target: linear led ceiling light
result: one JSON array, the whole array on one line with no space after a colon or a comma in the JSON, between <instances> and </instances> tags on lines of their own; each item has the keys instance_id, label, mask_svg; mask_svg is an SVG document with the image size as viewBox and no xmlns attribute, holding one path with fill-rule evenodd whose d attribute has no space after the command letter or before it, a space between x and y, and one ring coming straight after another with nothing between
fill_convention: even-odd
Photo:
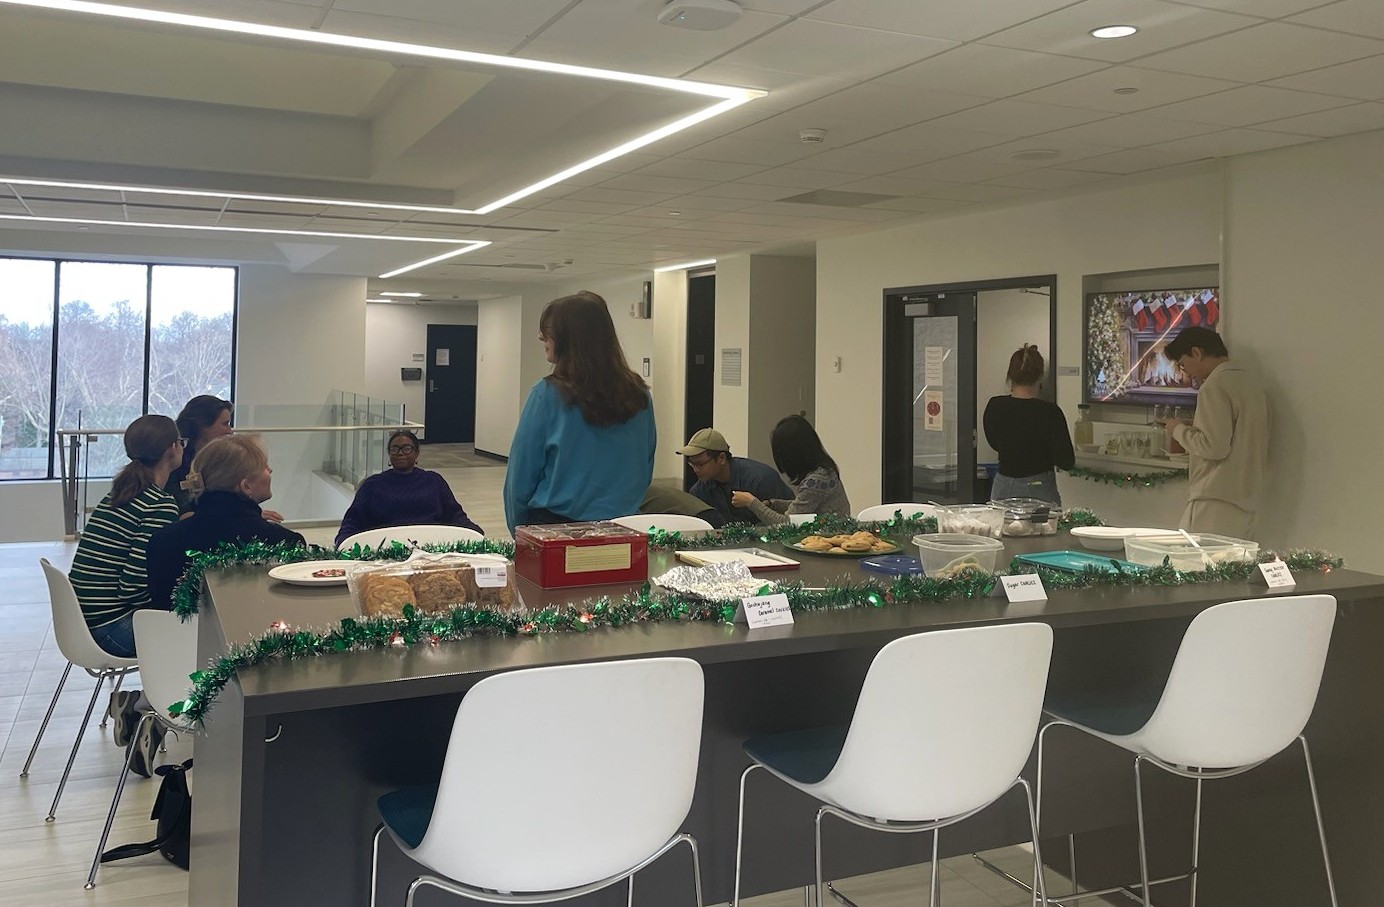
<instances>
[{"instance_id":1,"label":"linear led ceiling light","mask_svg":"<svg viewBox=\"0 0 1384 907\"><path fill-rule=\"evenodd\" d=\"M483 242L478 245L456 249L394 270L389 272L378 275L380 279L387 279L470 252L482 245L489 245L489 242Z\"/></svg>"},{"instance_id":2,"label":"linear led ceiling light","mask_svg":"<svg viewBox=\"0 0 1384 907\"><path fill-rule=\"evenodd\" d=\"M680 270L686 270L698 267L713 265L717 262L716 258L702 260L684 263L661 267L654 269L655 273L661 273Z\"/></svg>"},{"instance_id":3,"label":"linear led ceiling light","mask_svg":"<svg viewBox=\"0 0 1384 907\"><path fill-rule=\"evenodd\" d=\"M424 295L420 292L381 292L379 296L390 297L416 298L420 298Z\"/></svg>"},{"instance_id":4,"label":"linear led ceiling light","mask_svg":"<svg viewBox=\"0 0 1384 907\"><path fill-rule=\"evenodd\" d=\"M62 224L147 228L174 230L278 235L361 240L442 244L449 245L460 243L467 243L466 252L489 245L491 241L448 238L302 230L282 228L258 228L209 225L189 225L105 219L0 214L0 220Z\"/></svg>"},{"instance_id":5,"label":"linear led ceiling light","mask_svg":"<svg viewBox=\"0 0 1384 907\"><path fill-rule=\"evenodd\" d=\"M665 126L638 137L474 210L457 208L379 204L371 202L276 196L267 194L217 193L127 186L103 188L191 195L346 205L358 207L468 214L487 214L548 187L728 111L763 95L764 91L625 72L355 36L77 0L0 0L3 4L249 35L316 45L348 48L401 56L478 64L646 86L716 99L716 103ZM41 185L70 185L59 183L45 183Z\"/></svg>"}]
</instances>

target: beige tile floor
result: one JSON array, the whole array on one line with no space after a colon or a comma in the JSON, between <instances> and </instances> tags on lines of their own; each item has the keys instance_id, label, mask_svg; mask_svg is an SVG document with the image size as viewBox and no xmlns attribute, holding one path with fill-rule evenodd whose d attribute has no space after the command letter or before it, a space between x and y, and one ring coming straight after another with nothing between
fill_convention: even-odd
<instances>
[{"instance_id":1,"label":"beige tile floor","mask_svg":"<svg viewBox=\"0 0 1384 907\"><path fill-rule=\"evenodd\" d=\"M139 905L143 907L187 906L187 875L155 854L104 866L93 892L82 888L124 755L92 718L54 822L43 821L93 687L85 675L70 677L27 780L18 777L64 664L53 639L46 587L37 561L42 556L65 569L70 563L75 542L0 544L0 791L0 905L43 907L50 905ZM477 459L467 451L447 451L438 446L424 450L423 465L443 473L470 515L492 534L506 536L502 504L503 465L486 463L460 465L449 457ZM943 860L943 900L947 907L1018 907L1029 903L1028 896L966 856ZM929 877L927 867L917 866L841 881L841 890L869 907L898 907L924 903ZM155 782L135 777L127 786L111 837L111 846L153 838L153 824L148 818L156 790ZM987 855L1020 877L1027 875L1028 852L1015 846ZM746 907L797 907L803 903L802 891L788 891L745 900ZM167 761L189 757L191 741L169 741ZM108 700L104 690L98 700L98 712ZM134 674L126 684L138 686Z\"/></svg>"}]
</instances>

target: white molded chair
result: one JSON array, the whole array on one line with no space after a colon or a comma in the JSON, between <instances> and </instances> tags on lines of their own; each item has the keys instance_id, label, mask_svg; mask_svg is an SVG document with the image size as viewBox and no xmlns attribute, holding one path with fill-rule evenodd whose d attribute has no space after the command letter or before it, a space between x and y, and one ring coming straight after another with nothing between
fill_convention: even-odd
<instances>
[{"instance_id":1,"label":"white molded chair","mask_svg":"<svg viewBox=\"0 0 1384 907\"><path fill-rule=\"evenodd\" d=\"M127 780L134 751L146 723L157 722L167 732L177 735L196 732L196 727L184 717L169 716L167 706L184 699L191 684L190 675L197 670L197 619L194 615L185 622L172 612L147 609L135 612L134 631L137 649L141 654L140 670L144 693L153 708L141 714L140 722L127 747L123 769L119 776L106 822L99 840L84 889L95 888L101 855L105 848ZM151 775L154 766L149 764Z\"/></svg>"},{"instance_id":2,"label":"white molded chair","mask_svg":"<svg viewBox=\"0 0 1384 907\"><path fill-rule=\"evenodd\" d=\"M936 505L929 503L894 503L876 505L863 509L857 516L858 521L885 521L893 518L896 512L901 512L904 517L936 517Z\"/></svg>"},{"instance_id":3,"label":"white molded chair","mask_svg":"<svg viewBox=\"0 0 1384 907\"><path fill-rule=\"evenodd\" d=\"M697 906L703 904L696 840L678 831L693 801L701 739L704 685L701 667L689 658L656 658L518 670L486 678L466 693L457 712L438 788L400 790L379 798L383 826L374 833L370 903L375 904L380 837L385 831L402 851L434 875L421 875L409 886L406 903L412 906L418 888L431 885L478 901L505 904L546 903L576 897L628 879L632 898L634 874L681 842L691 848ZM548 777L558 764L612 768L588 772L580 784L477 784L477 779Z\"/></svg>"},{"instance_id":4,"label":"white molded chair","mask_svg":"<svg viewBox=\"0 0 1384 907\"><path fill-rule=\"evenodd\" d=\"M636 531L648 532L651 528L667 531L703 531L715 529L710 523L698 517L678 514L651 513L617 517L611 521Z\"/></svg>"},{"instance_id":5,"label":"white molded chair","mask_svg":"<svg viewBox=\"0 0 1384 907\"><path fill-rule=\"evenodd\" d=\"M1303 731L1315 705L1336 612L1336 600L1331 595L1305 595L1233 601L1206 609L1192 621L1182 641L1166 685L1157 701L1140 702L1118 696L1053 698L1044 709L1056 717L1039 734L1038 769L1038 806L1041 816L1043 747L1048 730L1060 726L1072 727L1134 753L1142 903L1150 907L1150 885L1190 878L1190 904L1195 907L1202 782L1248 772L1298 741L1302 747L1332 906L1337 902L1310 753ZM1141 767L1146 763L1196 782L1191 871L1150 881L1145 834ZM1124 886L1082 895L1126 891Z\"/></svg>"},{"instance_id":6,"label":"white molded chair","mask_svg":"<svg viewBox=\"0 0 1384 907\"><path fill-rule=\"evenodd\" d=\"M396 541L410 547L433 544L445 544L463 541L481 540L485 537L480 533L465 527L438 525L405 525L363 531L349 536L337 546L337 550L346 550L357 544L374 548Z\"/></svg>"},{"instance_id":7,"label":"white molded chair","mask_svg":"<svg viewBox=\"0 0 1384 907\"><path fill-rule=\"evenodd\" d=\"M44 558L39 558L48 585L54 632L59 649L68 662L58 683L20 775L26 778L43 736L54 712L59 696L74 665L84 670L96 683L46 819L52 821L104 682L110 678L117 686L125 675L138 669L138 661L133 658L122 658L107 653L96 644L84 619L78 599L68 576Z\"/></svg>"},{"instance_id":8,"label":"white molded chair","mask_svg":"<svg viewBox=\"0 0 1384 907\"><path fill-rule=\"evenodd\" d=\"M931 904L941 896L937 862L939 829L976 814L1018 785L1025 791L1036 868L1041 866L1035 809L1029 783L1019 775L1029 756L1040 717L1052 646L1052 629L1045 624L1024 623L920 633L893 641L880 650L871 664L849 725L773 734L748 740L743 746L753 761L741 776L733 906L740 903L746 779L760 768L822 802L816 817L816 905L824 904L823 886L822 817L830 814L862 827L894 833L933 832ZM1040 881L1039 895L1048 903Z\"/></svg>"}]
</instances>

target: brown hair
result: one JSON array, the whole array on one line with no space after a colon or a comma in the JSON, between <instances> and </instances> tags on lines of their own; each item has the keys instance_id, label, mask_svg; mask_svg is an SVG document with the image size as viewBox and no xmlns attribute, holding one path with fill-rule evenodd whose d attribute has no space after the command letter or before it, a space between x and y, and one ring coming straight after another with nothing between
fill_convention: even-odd
<instances>
[{"instance_id":1,"label":"brown hair","mask_svg":"<svg viewBox=\"0 0 1384 907\"><path fill-rule=\"evenodd\" d=\"M1011 356L1006 378L1011 384L1021 386L1030 386L1038 384L1046 373L1045 361L1035 345L1025 344Z\"/></svg>"},{"instance_id":2,"label":"brown hair","mask_svg":"<svg viewBox=\"0 0 1384 907\"><path fill-rule=\"evenodd\" d=\"M208 444L194 456L187 478L181 486L195 498L208 491L225 491L238 492L240 483L266 468L268 464L267 454L255 435L236 435L224 436Z\"/></svg>"},{"instance_id":3,"label":"brown hair","mask_svg":"<svg viewBox=\"0 0 1384 907\"><path fill-rule=\"evenodd\" d=\"M219 420L221 413L234 411L230 401L211 395L199 395L190 399L183 407L176 419L178 429L191 447L196 448L201 432L213 425Z\"/></svg>"},{"instance_id":4,"label":"brown hair","mask_svg":"<svg viewBox=\"0 0 1384 907\"><path fill-rule=\"evenodd\" d=\"M582 291L551 301L540 316L540 335L552 341L555 361L552 374L546 379L557 387L566 402L578 406L585 421L595 427L621 424L649 406L647 385L628 365L618 340L605 300L594 292Z\"/></svg>"},{"instance_id":5,"label":"brown hair","mask_svg":"<svg viewBox=\"0 0 1384 907\"><path fill-rule=\"evenodd\" d=\"M1191 326L1181 330L1177 336L1164 347L1164 354L1169 360L1175 362L1183 356L1190 354L1193 348L1201 348L1204 356L1217 357L1229 357L1228 350L1219 334L1215 331L1201 326Z\"/></svg>"},{"instance_id":6,"label":"brown hair","mask_svg":"<svg viewBox=\"0 0 1384 907\"><path fill-rule=\"evenodd\" d=\"M155 483L154 471L170 446L178 441L179 431L173 419L161 415L146 415L135 419L126 429L123 438L125 450L131 461L118 474L113 480L110 495L110 504L117 507L129 502Z\"/></svg>"}]
</instances>

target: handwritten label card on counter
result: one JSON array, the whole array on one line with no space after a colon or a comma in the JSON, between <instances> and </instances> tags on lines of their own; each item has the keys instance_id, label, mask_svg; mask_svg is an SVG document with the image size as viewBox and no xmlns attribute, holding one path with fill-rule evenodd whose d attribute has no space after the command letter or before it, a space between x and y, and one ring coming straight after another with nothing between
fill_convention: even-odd
<instances>
[{"instance_id":1,"label":"handwritten label card on counter","mask_svg":"<svg viewBox=\"0 0 1384 907\"><path fill-rule=\"evenodd\" d=\"M790 605L786 595L781 593L743 598L734 622L747 624L750 629L782 625L791 625L794 621Z\"/></svg>"},{"instance_id":2,"label":"handwritten label card on counter","mask_svg":"<svg viewBox=\"0 0 1384 907\"><path fill-rule=\"evenodd\" d=\"M999 578L1006 596L1009 602L1045 601L1047 597L1041 578L1038 574L1019 574L1004 576Z\"/></svg>"},{"instance_id":3,"label":"handwritten label card on counter","mask_svg":"<svg viewBox=\"0 0 1384 907\"><path fill-rule=\"evenodd\" d=\"M1258 564L1258 573L1251 577L1253 582L1265 585L1270 589L1283 589L1295 587L1295 580L1287 564L1280 560Z\"/></svg>"}]
</instances>

